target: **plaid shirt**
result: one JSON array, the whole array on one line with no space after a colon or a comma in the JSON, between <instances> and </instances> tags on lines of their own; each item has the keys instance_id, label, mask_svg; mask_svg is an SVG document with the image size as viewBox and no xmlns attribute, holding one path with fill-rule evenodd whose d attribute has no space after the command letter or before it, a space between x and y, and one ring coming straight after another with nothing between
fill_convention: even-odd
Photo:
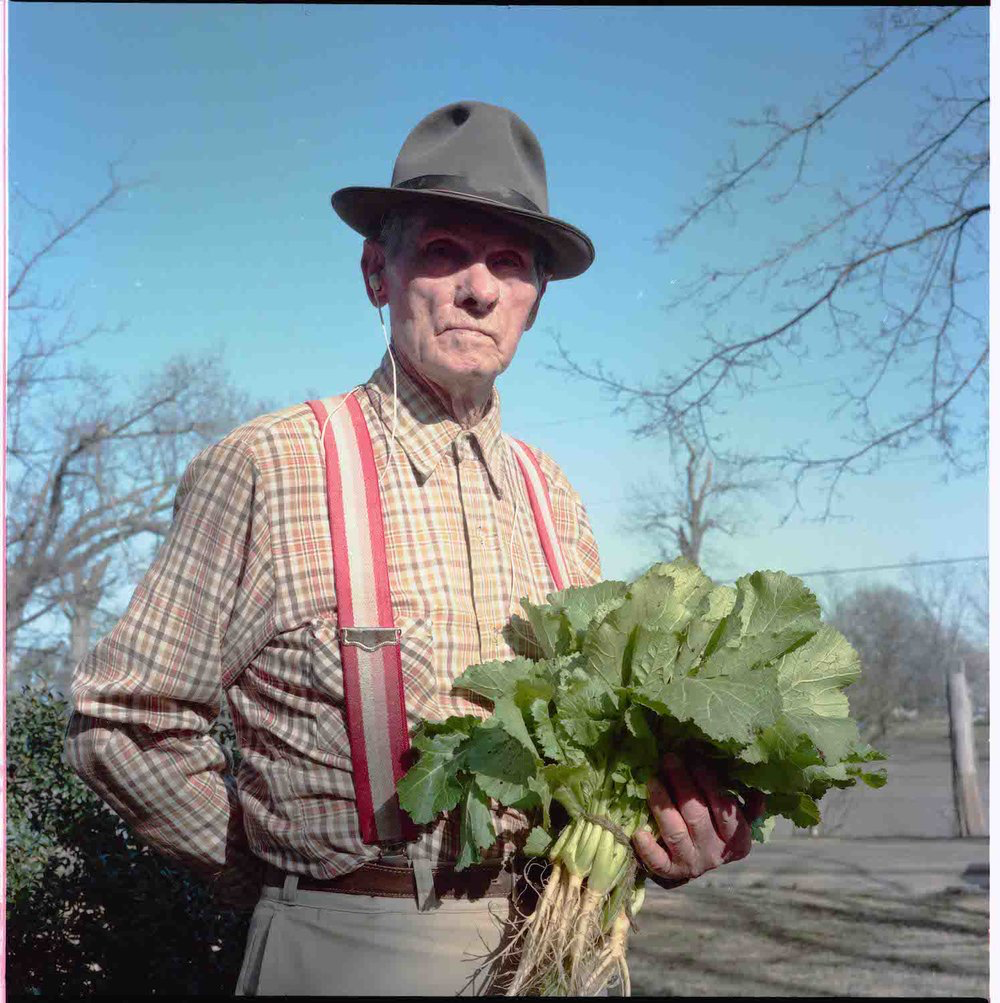
<instances>
[{"instance_id":1,"label":"plaid shirt","mask_svg":"<svg viewBox=\"0 0 1000 1003\"><path fill-rule=\"evenodd\" d=\"M308 405L300 404L251 420L193 459L179 484L171 529L120 621L75 670L65 752L72 767L152 848L213 880L223 899L252 901L265 862L292 873L336 877L378 857L380 848L362 843L358 829L343 692L323 457L317 423ZM400 369L395 450L381 489L392 600L401 642L406 707L410 731L423 718L439 720L453 714L489 715L488 703L451 685L469 664L514 656L503 629L523 596L538 602L554 588L519 471L501 434L499 398L495 390L487 415L471 430L465 430ZM598 551L582 503L554 461L535 449L548 484L557 530L575 586L600 579ZM353 391L367 420L380 475L387 465L393 412L391 372L387 356L366 385ZM457 819L450 817L425 828L417 851L437 865L457 859ZM243 759L234 783L223 750L209 732L226 694ZM523 814L507 809L494 814L498 837L492 856L508 856L526 830Z\"/></svg>"}]
</instances>

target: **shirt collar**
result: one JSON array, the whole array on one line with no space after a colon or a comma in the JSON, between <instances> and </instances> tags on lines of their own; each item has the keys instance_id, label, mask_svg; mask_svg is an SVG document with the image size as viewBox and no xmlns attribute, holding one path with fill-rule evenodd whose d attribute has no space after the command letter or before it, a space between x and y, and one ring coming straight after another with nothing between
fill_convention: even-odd
<instances>
[{"instance_id":1,"label":"shirt collar","mask_svg":"<svg viewBox=\"0 0 1000 1003\"><path fill-rule=\"evenodd\" d=\"M466 430L449 415L435 395L414 381L397 362L396 369L398 406L396 421L396 443L405 453L422 483L427 480L445 455L454 448L455 440L465 432L473 443L474 453L481 458L489 474L496 497L502 497L503 448L499 394L494 386L486 415L473 428ZM393 420L393 384L392 365L387 352L365 386L369 399L386 429L387 435L391 435Z\"/></svg>"}]
</instances>

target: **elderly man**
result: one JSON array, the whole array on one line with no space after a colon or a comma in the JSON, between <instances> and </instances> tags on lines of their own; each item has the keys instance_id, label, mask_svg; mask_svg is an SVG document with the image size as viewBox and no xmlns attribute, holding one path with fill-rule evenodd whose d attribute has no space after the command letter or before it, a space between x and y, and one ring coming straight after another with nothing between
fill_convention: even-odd
<instances>
[{"instance_id":1,"label":"elderly man","mask_svg":"<svg viewBox=\"0 0 1000 1003\"><path fill-rule=\"evenodd\" d=\"M521 812L496 810L497 842L485 866L456 872L457 833L453 817L417 830L399 815L392 788L404 765L408 734L420 719L490 711L451 683L469 664L513 656L505 628L523 596L539 602L555 587L590 584L600 578L597 548L580 498L548 455L502 436L497 381L535 319L548 282L580 275L593 260L593 246L581 231L549 215L542 149L524 122L504 108L466 100L432 112L405 139L389 188L346 188L333 195L333 207L365 240L360 266L369 300L391 314L391 347L370 379L345 395L297 405L246 423L192 460L178 488L171 531L117 626L76 669L66 748L72 766L154 849L210 879L224 902L256 903L237 994L455 994L468 984L475 964L499 939L491 913L513 891L513 861L527 825ZM672 886L749 852L749 821L703 766L669 761L649 793L661 840L640 832L634 846L642 862L661 883ZM210 731L225 693L243 757L235 782Z\"/></svg>"}]
</instances>

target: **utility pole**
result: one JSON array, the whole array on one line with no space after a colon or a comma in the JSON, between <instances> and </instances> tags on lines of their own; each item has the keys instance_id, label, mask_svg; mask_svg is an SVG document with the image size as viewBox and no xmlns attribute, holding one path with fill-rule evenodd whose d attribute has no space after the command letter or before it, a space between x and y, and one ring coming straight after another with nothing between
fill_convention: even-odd
<instances>
[{"instance_id":1,"label":"utility pole","mask_svg":"<svg viewBox=\"0 0 1000 1003\"><path fill-rule=\"evenodd\" d=\"M987 836L987 826L978 785L971 702L963 661L958 659L958 668L948 676L947 689L952 770L952 788L958 837Z\"/></svg>"}]
</instances>

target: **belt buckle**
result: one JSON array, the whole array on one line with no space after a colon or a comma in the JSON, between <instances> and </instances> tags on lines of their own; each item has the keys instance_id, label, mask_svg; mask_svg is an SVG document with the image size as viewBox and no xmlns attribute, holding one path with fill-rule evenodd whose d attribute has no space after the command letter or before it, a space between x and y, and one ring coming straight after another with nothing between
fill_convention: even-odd
<instances>
[{"instance_id":1,"label":"belt buckle","mask_svg":"<svg viewBox=\"0 0 1000 1003\"><path fill-rule=\"evenodd\" d=\"M380 845L379 861L390 858L396 858L400 867L410 869L410 863L407 853L407 841L403 840L391 841ZM396 866L390 862L389 866Z\"/></svg>"}]
</instances>

